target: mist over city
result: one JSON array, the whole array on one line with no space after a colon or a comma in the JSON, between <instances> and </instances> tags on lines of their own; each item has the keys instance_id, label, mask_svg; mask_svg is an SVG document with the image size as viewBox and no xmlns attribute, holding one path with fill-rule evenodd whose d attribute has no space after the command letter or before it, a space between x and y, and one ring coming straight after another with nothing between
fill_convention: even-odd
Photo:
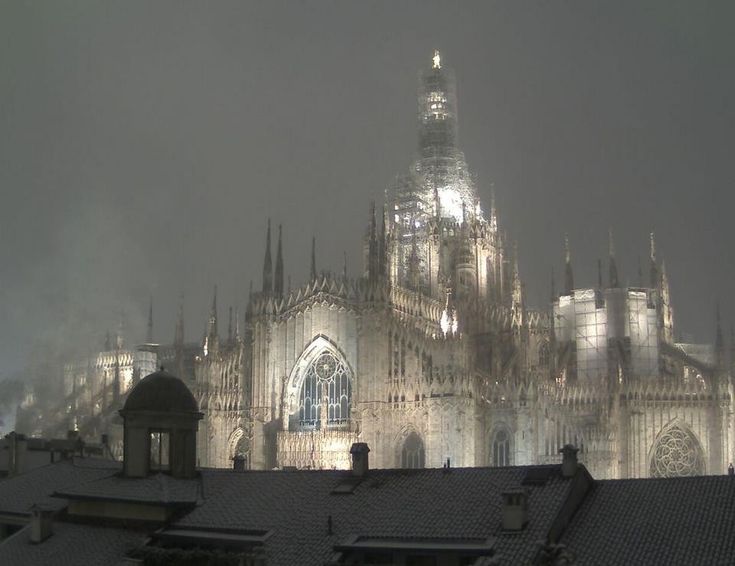
<instances>
[{"instance_id":1,"label":"mist over city","mask_svg":"<svg viewBox=\"0 0 735 566\"><path fill-rule=\"evenodd\" d=\"M735 130L735 3L722 1L523 2L175 2L9 1L0 8L0 564L290 565L295 564L536 564L722 564L732 562L735 489L735 256L732 231Z\"/></svg>"}]
</instances>

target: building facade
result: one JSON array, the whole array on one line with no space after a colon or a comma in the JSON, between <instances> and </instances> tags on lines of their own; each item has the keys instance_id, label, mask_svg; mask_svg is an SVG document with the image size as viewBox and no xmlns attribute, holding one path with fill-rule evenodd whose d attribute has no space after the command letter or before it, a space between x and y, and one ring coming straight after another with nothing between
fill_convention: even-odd
<instances>
[{"instance_id":1,"label":"building facade","mask_svg":"<svg viewBox=\"0 0 735 566\"><path fill-rule=\"evenodd\" d=\"M731 414L733 373L718 324L716 344L709 348L677 343L668 280L651 234L648 280L633 288L620 285L611 235L607 277L594 288L576 288L568 243L563 284L546 309L534 310L526 306L517 253L502 228L494 201L483 205L458 143L456 86L436 51L429 67L421 74L418 96L418 156L388 190L382 210L371 209L364 240L364 270L358 278L317 271L313 249L310 277L297 289L285 289L280 228L273 263L269 223L261 289L251 293L241 330L239 316L231 314L227 337L219 331L216 295L202 342L185 344L181 315L172 346L147 345L131 353L114 347L108 359L130 362L130 379L115 378L121 367L102 364L114 390L98 406L87 403L89 374L99 383L100 368L86 362L57 419L58 426L76 428L89 435L106 433L120 439L120 424L108 418L145 366L163 365L185 378L205 416L199 430L199 464L227 468L236 457L250 468L349 468L349 447L355 442L368 442L375 467L486 466L530 465L556 462L561 445L577 445L580 459L597 478L719 474L735 457L735 436ZM32 424L22 419L40 409L30 398L19 413L19 423ZM80 419L82 404L90 415Z\"/></svg>"}]
</instances>

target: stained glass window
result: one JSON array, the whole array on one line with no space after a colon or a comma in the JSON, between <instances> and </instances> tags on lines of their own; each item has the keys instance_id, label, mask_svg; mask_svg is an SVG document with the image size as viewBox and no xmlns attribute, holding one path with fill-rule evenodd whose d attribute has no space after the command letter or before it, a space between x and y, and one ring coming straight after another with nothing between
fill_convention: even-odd
<instances>
[{"instance_id":1,"label":"stained glass window","mask_svg":"<svg viewBox=\"0 0 735 566\"><path fill-rule=\"evenodd\" d=\"M301 389L299 412L299 424L302 429L347 426L351 404L351 382L349 371L344 363L330 352L324 351L308 367Z\"/></svg>"}]
</instances>

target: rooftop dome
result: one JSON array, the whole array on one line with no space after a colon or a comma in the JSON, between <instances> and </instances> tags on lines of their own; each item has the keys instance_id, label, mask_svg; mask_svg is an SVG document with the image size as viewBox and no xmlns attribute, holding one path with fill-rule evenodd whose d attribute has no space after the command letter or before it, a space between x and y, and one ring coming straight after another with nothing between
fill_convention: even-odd
<instances>
[{"instance_id":1,"label":"rooftop dome","mask_svg":"<svg viewBox=\"0 0 735 566\"><path fill-rule=\"evenodd\" d=\"M191 392L181 379L170 374L161 369L160 371L150 374L144 378L131 390L123 407L123 412L134 411L151 411L169 413L198 413L199 409L196 400Z\"/></svg>"}]
</instances>

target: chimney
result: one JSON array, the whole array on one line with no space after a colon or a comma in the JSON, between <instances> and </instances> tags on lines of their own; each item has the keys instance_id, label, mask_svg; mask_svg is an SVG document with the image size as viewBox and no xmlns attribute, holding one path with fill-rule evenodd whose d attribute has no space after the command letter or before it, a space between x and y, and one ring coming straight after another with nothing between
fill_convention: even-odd
<instances>
[{"instance_id":1,"label":"chimney","mask_svg":"<svg viewBox=\"0 0 735 566\"><path fill-rule=\"evenodd\" d=\"M27 447L27 441L25 436L14 431L5 436L8 441L9 456L8 469L8 476L12 477L13 476L25 472L25 467Z\"/></svg>"},{"instance_id":2,"label":"chimney","mask_svg":"<svg viewBox=\"0 0 735 566\"><path fill-rule=\"evenodd\" d=\"M353 443L350 450L352 457L352 472L354 477L364 477L369 470L368 454L370 450L367 443L361 442Z\"/></svg>"},{"instance_id":3,"label":"chimney","mask_svg":"<svg viewBox=\"0 0 735 566\"><path fill-rule=\"evenodd\" d=\"M240 454L233 456L233 470L236 472L241 472L245 471L245 457Z\"/></svg>"},{"instance_id":4,"label":"chimney","mask_svg":"<svg viewBox=\"0 0 735 566\"><path fill-rule=\"evenodd\" d=\"M502 529L508 531L519 531L523 529L528 522L528 499L526 491L522 490L502 492Z\"/></svg>"},{"instance_id":5,"label":"chimney","mask_svg":"<svg viewBox=\"0 0 735 566\"><path fill-rule=\"evenodd\" d=\"M31 527L30 536L30 543L37 544L41 543L52 535L53 511L49 509L40 508L42 507L35 505L31 509L31 519L30 523Z\"/></svg>"},{"instance_id":6,"label":"chimney","mask_svg":"<svg viewBox=\"0 0 735 566\"><path fill-rule=\"evenodd\" d=\"M562 476L565 478L571 478L576 474L578 465L577 458L578 449L570 444L565 444L559 451L562 455Z\"/></svg>"}]
</instances>

